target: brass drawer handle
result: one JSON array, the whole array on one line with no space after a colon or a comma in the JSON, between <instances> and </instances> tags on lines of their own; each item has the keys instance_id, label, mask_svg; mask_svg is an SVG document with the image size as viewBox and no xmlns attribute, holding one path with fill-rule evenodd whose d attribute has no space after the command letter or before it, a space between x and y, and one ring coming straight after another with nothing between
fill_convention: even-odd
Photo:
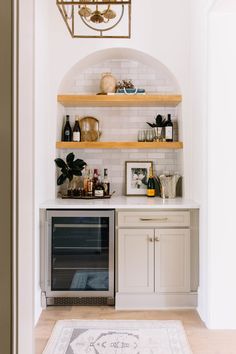
<instances>
[{"instance_id":1,"label":"brass drawer handle","mask_svg":"<svg viewBox=\"0 0 236 354\"><path fill-rule=\"evenodd\" d=\"M168 221L168 218L166 217L164 218L140 218L140 221Z\"/></svg>"}]
</instances>

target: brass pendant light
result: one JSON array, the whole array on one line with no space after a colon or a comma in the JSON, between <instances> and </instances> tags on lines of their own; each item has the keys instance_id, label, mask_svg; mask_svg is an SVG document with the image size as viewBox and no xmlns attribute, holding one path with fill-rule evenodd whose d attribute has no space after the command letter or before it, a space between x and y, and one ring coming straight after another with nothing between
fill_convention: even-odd
<instances>
[{"instance_id":1,"label":"brass pendant light","mask_svg":"<svg viewBox=\"0 0 236 354\"><path fill-rule=\"evenodd\" d=\"M130 38L131 34L131 0L81 0L77 1L73 0L56 0L57 6L70 33L73 38Z\"/></svg>"}]
</instances>

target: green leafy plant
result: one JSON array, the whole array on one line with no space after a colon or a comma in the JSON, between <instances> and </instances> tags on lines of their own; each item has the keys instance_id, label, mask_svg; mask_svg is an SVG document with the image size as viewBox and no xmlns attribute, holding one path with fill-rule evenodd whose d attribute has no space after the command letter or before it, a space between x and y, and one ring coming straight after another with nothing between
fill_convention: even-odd
<instances>
[{"instance_id":1,"label":"green leafy plant","mask_svg":"<svg viewBox=\"0 0 236 354\"><path fill-rule=\"evenodd\" d=\"M154 123L146 122L149 126L153 128L156 127L164 127L166 123L166 119L162 115L158 114L155 119L155 122Z\"/></svg>"},{"instance_id":2,"label":"green leafy plant","mask_svg":"<svg viewBox=\"0 0 236 354\"><path fill-rule=\"evenodd\" d=\"M57 158L54 160L56 165L61 169L61 174L58 178L57 181L57 185L59 185L63 184L66 180L67 179L72 182L73 176L82 176L82 171L87 164L83 160L79 159L73 160L76 158L75 157L74 153L69 153L66 157L66 162L62 159L61 158Z\"/></svg>"}]
</instances>

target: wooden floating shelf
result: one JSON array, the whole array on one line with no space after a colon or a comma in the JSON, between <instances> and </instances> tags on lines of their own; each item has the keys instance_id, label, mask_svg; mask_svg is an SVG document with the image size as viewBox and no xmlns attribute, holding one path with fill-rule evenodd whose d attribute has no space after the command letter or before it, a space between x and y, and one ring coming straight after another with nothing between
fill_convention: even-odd
<instances>
[{"instance_id":1,"label":"wooden floating shelf","mask_svg":"<svg viewBox=\"0 0 236 354\"><path fill-rule=\"evenodd\" d=\"M182 95L164 94L157 94L135 95L73 95L57 95L57 101L66 107L159 107L174 107L178 105L182 100Z\"/></svg>"},{"instance_id":2,"label":"wooden floating shelf","mask_svg":"<svg viewBox=\"0 0 236 354\"><path fill-rule=\"evenodd\" d=\"M56 143L56 147L59 149L182 149L183 147L183 143L181 142L62 142L60 141Z\"/></svg>"}]
</instances>

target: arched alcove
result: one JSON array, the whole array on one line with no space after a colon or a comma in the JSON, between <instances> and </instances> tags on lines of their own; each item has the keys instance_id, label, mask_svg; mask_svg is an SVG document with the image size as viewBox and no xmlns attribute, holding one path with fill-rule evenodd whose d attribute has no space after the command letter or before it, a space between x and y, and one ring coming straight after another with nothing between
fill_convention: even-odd
<instances>
[{"instance_id":1,"label":"arched alcove","mask_svg":"<svg viewBox=\"0 0 236 354\"><path fill-rule=\"evenodd\" d=\"M89 93L95 94L99 92L101 75L104 72L110 72L115 76L117 80L127 79L131 79L136 88L144 88L147 93L154 93L179 94L180 88L177 81L172 73L161 63L156 59L147 54L133 49L121 48L112 48L95 52L76 63L64 76L59 87L59 94L80 94ZM72 125L76 117L93 116L99 120L99 127L102 133L100 140L113 142L120 141L137 141L138 131L150 128L146 122L153 122L157 114L165 116L171 114L174 124L175 140L178 140L178 123L181 128L181 109L180 105L176 107L144 107L62 107L59 103L58 108L58 140L60 140L61 131L61 127L63 123L63 118L66 114L70 115ZM80 158L83 158L91 168L97 167L100 170L106 166L110 171L110 176L113 182L113 190L115 190L117 195L125 194L125 161L130 160L135 160L140 161L149 160L153 161L156 174L167 171L183 173L182 159L179 157L182 152L177 153L173 150L166 151L162 150L151 149L147 151L141 150L134 151L130 150L115 151L111 150L96 151L84 150L76 151ZM62 156L64 159L67 151L61 151Z\"/></svg>"},{"instance_id":2,"label":"arched alcove","mask_svg":"<svg viewBox=\"0 0 236 354\"><path fill-rule=\"evenodd\" d=\"M117 79L125 79L129 78L133 79L135 86L146 86L148 91L178 93L180 93L180 88L174 76L166 66L159 61L148 54L140 51L128 48L111 48L103 50L96 51L78 62L64 75L59 88L59 93L69 93L82 92L82 90L88 90L95 93L99 91L99 81L102 72L111 71L115 75ZM93 80L93 85L85 85L84 79Z\"/></svg>"}]
</instances>

